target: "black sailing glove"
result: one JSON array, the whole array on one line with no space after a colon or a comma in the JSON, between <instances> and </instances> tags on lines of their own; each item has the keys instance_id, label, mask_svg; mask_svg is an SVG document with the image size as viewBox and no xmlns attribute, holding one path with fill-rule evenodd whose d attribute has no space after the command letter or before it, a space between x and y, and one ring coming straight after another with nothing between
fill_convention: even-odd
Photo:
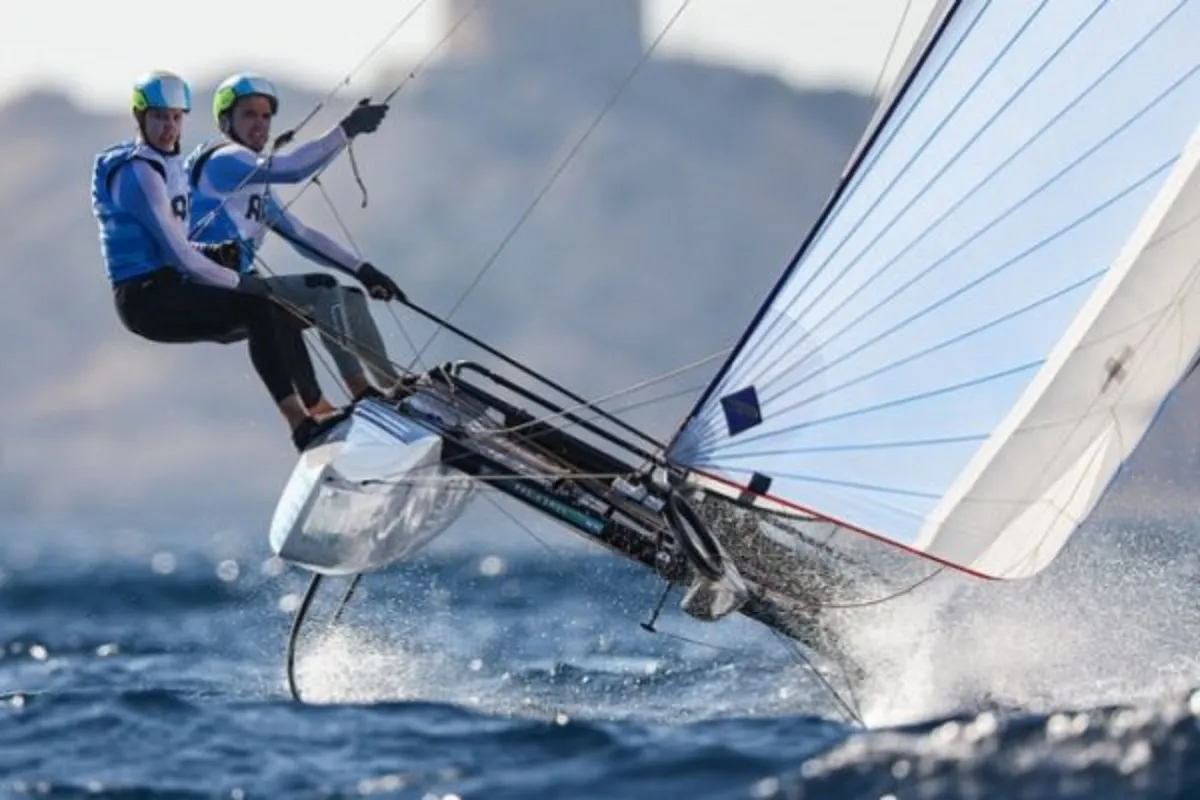
<instances>
[{"instance_id":1,"label":"black sailing glove","mask_svg":"<svg viewBox=\"0 0 1200 800\"><path fill-rule=\"evenodd\" d=\"M235 270L239 270L241 261L241 243L237 238L217 243L201 245L199 249L206 257L220 265Z\"/></svg>"},{"instance_id":2,"label":"black sailing glove","mask_svg":"<svg viewBox=\"0 0 1200 800\"><path fill-rule=\"evenodd\" d=\"M357 275L360 281L372 297L383 300L396 300L402 302L407 302L406 295L392 279L369 263L365 262L358 268Z\"/></svg>"},{"instance_id":3,"label":"black sailing glove","mask_svg":"<svg viewBox=\"0 0 1200 800\"><path fill-rule=\"evenodd\" d=\"M339 123L347 137L351 138L364 133L374 133L383 120L389 108L388 104L370 104L368 100L364 99Z\"/></svg>"}]
</instances>

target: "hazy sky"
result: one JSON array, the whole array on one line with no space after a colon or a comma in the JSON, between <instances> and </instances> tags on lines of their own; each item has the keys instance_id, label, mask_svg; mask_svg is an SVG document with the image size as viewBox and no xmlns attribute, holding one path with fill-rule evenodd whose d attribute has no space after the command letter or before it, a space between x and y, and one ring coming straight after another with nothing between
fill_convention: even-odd
<instances>
[{"instance_id":1,"label":"hazy sky","mask_svg":"<svg viewBox=\"0 0 1200 800\"><path fill-rule=\"evenodd\" d=\"M132 77L151 67L174 69L195 82L213 78L230 69L250 68L285 75L327 92L409 11L418 6L419 0L334 0L328 3L283 2L279 0L210 0L185 6L148 0L119 0L115 4L81 0L33 0L29 2L7 2L0 34L0 102L31 87L49 84L66 88L76 100L89 105L124 104ZM693 0L661 45L663 52L687 52L772 72L799 84L833 82L871 88L907 4L911 5L901 35L903 44L910 43L936 0ZM428 0L361 74L364 78L396 57L421 58L435 43L449 21L440 0ZM647 37L656 35L683 0L645 0ZM301 13L306 5L323 13Z\"/></svg>"}]
</instances>

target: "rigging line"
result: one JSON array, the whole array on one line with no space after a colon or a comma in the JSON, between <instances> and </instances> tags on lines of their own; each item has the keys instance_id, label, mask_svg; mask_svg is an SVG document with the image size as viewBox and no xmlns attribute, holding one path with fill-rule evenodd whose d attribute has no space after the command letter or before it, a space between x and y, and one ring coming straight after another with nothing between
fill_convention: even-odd
<instances>
[{"instance_id":1,"label":"rigging line","mask_svg":"<svg viewBox=\"0 0 1200 800\"><path fill-rule=\"evenodd\" d=\"M631 71L627 74L608 101L574 145L514 224L486 260L472 281L464 290L446 315L447 320L452 317L494 264L498 258L544 197L627 88L630 83L648 61L667 34L690 5L691 0L683 0L663 28L645 50ZM442 329L437 328L418 352L418 359L433 342Z\"/></svg>"},{"instance_id":2,"label":"rigging line","mask_svg":"<svg viewBox=\"0 0 1200 800\"><path fill-rule=\"evenodd\" d=\"M487 0L478 0L468 11L461 15L455 23L449 27L446 32L433 47L429 49L409 72L407 76L396 85L385 97L384 102L390 102L407 83L415 78L420 71L425 62L449 40L461 25L465 23ZM280 207L279 213L283 214L300 199L311 185L318 182L319 178L333 162L332 160L316 171L312 177L301 187L299 191ZM218 206L210 212L202 221L201 231L208 225L224 205L230 195L226 195ZM397 369L406 372L411 372L411 365L406 366L386 358L385 354L373 354L377 358L385 360ZM417 349L409 336L404 332L405 337L416 354L413 360L413 364L419 364L421 359L421 351ZM234 191L245 185L258 170L257 169L251 172ZM266 163L268 170L274 154L274 146L267 156ZM415 13L415 9L401 21L396 30ZM355 177L361 188L362 182L355 168ZM302 126L298 126L289 133L294 134ZM427 0L421 0L422 5ZM360 69L362 64L354 69ZM346 77L348 83L350 75ZM269 183L265 188L269 190ZM327 100L332 97L333 92ZM311 118L312 114L305 121ZM278 139L275 145L278 146ZM357 252L357 245L354 246Z\"/></svg>"},{"instance_id":3,"label":"rigging line","mask_svg":"<svg viewBox=\"0 0 1200 800\"><path fill-rule=\"evenodd\" d=\"M311 182L317 186L320 193L335 220L343 235L349 244L355 257L361 262L363 259L362 251L353 235L344 221L334 202L322 183L315 175Z\"/></svg>"},{"instance_id":4,"label":"rigging line","mask_svg":"<svg viewBox=\"0 0 1200 800\"><path fill-rule=\"evenodd\" d=\"M818 608L822 611L829 610L852 610L866 608L882 604L900 598L913 592L945 571L945 567L939 566L925 576L911 584L896 591L891 594L867 600L842 602L820 603Z\"/></svg>"},{"instance_id":5,"label":"rigging line","mask_svg":"<svg viewBox=\"0 0 1200 800\"><path fill-rule=\"evenodd\" d=\"M342 386L340 374L322 352L322 348L315 347L313 342L303 336L310 329L319 336L327 336L342 347L348 347L351 337L325 325L313 315L308 314L304 309L277 295L272 295L271 299L285 311L305 324L305 328L301 330L301 337L305 338L307 350L317 352L317 360L321 365L330 381L340 386L348 401L350 397L349 387ZM277 276L257 252L254 258L270 276Z\"/></svg>"},{"instance_id":6,"label":"rigging line","mask_svg":"<svg viewBox=\"0 0 1200 800\"><path fill-rule=\"evenodd\" d=\"M329 325L278 295L271 295L273 299L286 311L297 317L306 323L306 328L321 336L330 338L341 347L359 355L361 361L363 356L370 357L375 363L386 363L402 374L409 374L403 365L371 347L354 336L349 331L343 332ZM264 269L268 277L282 277L283 274Z\"/></svg>"},{"instance_id":7,"label":"rigging line","mask_svg":"<svg viewBox=\"0 0 1200 800\"><path fill-rule=\"evenodd\" d=\"M403 79L384 97L383 104L389 103L410 81L414 80L421 71L425 63L439 50L446 44L453 35L487 0L478 0L468 11L463 14L450 26L446 32L418 61ZM330 161L320 168L289 201L282 206L284 212L301 197L307 189L334 161Z\"/></svg>"},{"instance_id":8,"label":"rigging line","mask_svg":"<svg viewBox=\"0 0 1200 800\"><path fill-rule=\"evenodd\" d=\"M655 626L651 629L646 628L643 624L639 623L640 628L654 635L674 640L688 644L707 648L720 652L740 655L742 651L736 648L695 639L678 634L663 630Z\"/></svg>"},{"instance_id":9,"label":"rigging line","mask_svg":"<svg viewBox=\"0 0 1200 800\"><path fill-rule=\"evenodd\" d=\"M542 478L550 481L563 480L598 480L621 477L624 473L591 473L572 471L568 463L557 461L553 455L539 448L536 442L512 443L515 448L505 453L519 460L522 472L499 473L480 475L469 473L436 476L423 475L418 479L362 479L353 484L360 487L447 483L452 484L468 479L477 484L491 484L504 480L528 478ZM456 456L443 456L442 465L457 470L459 460L469 458L472 453L464 453ZM464 446L468 440L466 436L445 430L440 435L445 439Z\"/></svg>"},{"instance_id":10,"label":"rigging line","mask_svg":"<svg viewBox=\"0 0 1200 800\"><path fill-rule=\"evenodd\" d=\"M864 722L857 710L848 703L842 695L820 671L797 643L774 629L769 627L770 632L776 639L814 678L834 700L835 704L848 720L862 727L866 727Z\"/></svg>"},{"instance_id":11,"label":"rigging line","mask_svg":"<svg viewBox=\"0 0 1200 800\"><path fill-rule=\"evenodd\" d=\"M487 0L476 0L478 1L452 25L435 46L422 57L405 78L398 83L383 99L383 103L389 103L404 87L407 83L415 78L429 57L448 41L453 35Z\"/></svg>"},{"instance_id":12,"label":"rigging line","mask_svg":"<svg viewBox=\"0 0 1200 800\"><path fill-rule=\"evenodd\" d=\"M273 294L270 299L285 311L305 323L305 330L302 334L310 330L322 338L329 338L339 346L349 351L368 355L377 361L388 363L402 373L405 369L397 362L392 361L383 353L378 353L351 335L349 331L343 332L334 327L328 325L302 308L277 294ZM310 350L317 351L318 358L330 379L336 384L341 384L341 375L329 363L318 348L312 346L312 342L308 342ZM255 260L269 277L281 277L283 274L273 271L259 253L255 253ZM343 387L349 400L348 387Z\"/></svg>"},{"instance_id":13,"label":"rigging line","mask_svg":"<svg viewBox=\"0 0 1200 800\"><path fill-rule=\"evenodd\" d=\"M615 415L645 407L686 395L693 395L704 388L705 383L698 383L676 391L652 397L648 399L623 405L608 409L607 413ZM596 412L589 415L576 411L577 420L565 419L558 426L564 430L571 430L581 426L581 423L594 423L605 418ZM557 413L551 413L537 419L539 421L548 422L562 416L568 411ZM506 430L508 432L516 431L533 423L523 423ZM646 469L655 466L658 462L646 462Z\"/></svg>"},{"instance_id":14,"label":"rigging line","mask_svg":"<svg viewBox=\"0 0 1200 800\"><path fill-rule=\"evenodd\" d=\"M529 453L529 457L522 462L529 470L529 474L555 479L571 478L572 474L570 464L562 461L555 455L538 447L537 442L528 441L517 443L523 448L521 452ZM465 444L465 439L446 430L441 435L461 444ZM455 459L444 460L446 465L453 467ZM537 472L539 468L557 471L549 471ZM616 473L605 477L619 477ZM473 476L482 481L487 480L478 476ZM534 458L534 463L529 462L529 458Z\"/></svg>"},{"instance_id":15,"label":"rigging line","mask_svg":"<svg viewBox=\"0 0 1200 800\"><path fill-rule=\"evenodd\" d=\"M319 101L295 127L282 134L276 139L275 148L285 146L307 123L311 121L322 108L335 97L342 88L349 85L353 77L357 73L371 61L429 0L418 0L415 6L394 25L343 78L323 99Z\"/></svg>"},{"instance_id":16,"label":"rigging line","mask_svg":"<svg viewBox=\"0 0 1200 800\"><path fill-rule=\"evenodd\" d=\"M418 75L425 62L446 43L453 34L486 0L480 0L460 17L432 47L425 52L403 80L389 92L385 99L387 103L405 86ZM332 159L316 171L312 177L302 186L300 190L281 207L281 213L289 209L305 192L315 179L321 175L336 159ZM230 195L225 195L217 207L213 209L201 220L200 231L207 227L223 207ZM279 145L279 138L268 152L265 161L265 167L269 169L276 149ZM233 191L243 188L262 168L256 167ZM416 13L414 8L396 27L396 31ZM281 134L280 139L289 133L293 135L298 132L301 126ZM337 92L336 88L333 93L322 102L327 102ZM349 74L344 82L348 83L351 76ZM304 120L310 121L312 114ZM423 4L428 0L419 0ZM362 63L356 69L361 69Z\"/></svg>"},{"instance_id":17,"label":"rigging line","mask_svg":"<svg viewBox=\"0 0 1200 800\"><path fill-rule=\"evenodd\" d=\"M337 224L346 238L360 262L364 261L363 254L353 235L344 221L323 183L314 176L312 181L318 188ZM410 348L416 353L417 349L415 343L393 308L389 304L388 308L395 323ZM394 362L382 353L377 354L371 353L378 358L382 358L394 367L411 372L415 366L423 372L427 367L416 356L407 367L401 367L400 362Z\"/></svg>"},{"instance_id":18,"label":"rigging line","mask_svg":"<svg viewBox=\"0 0 1200 800\"><path fill-rule=\"evenodd\" d=\"M667 580L661 593L647 621L638 624L641 629L653 635L662 636L669 639L697 646L706 647L718 652L738 654L741 650L725 645L721 645L694 639L678 634L664 631L656 626L670 593L676 584Z\"/></svg>"},{"instance_id":19,"label":"rigging line","mask_svg":"<svg viewBox=\"0 0 1200 800\"><path fill-rule=\"evenodd\" d=\"M394 306L388 304L386 308L394 323L404 339L406 344L413 354L413 359L405 366L400 366L398 362L388 362L393 364L403 371L412 374L414 365L415 366L423 369L420 361L416 358L417 346L413 338L395 310Z\"/></svg>"},{"instance_id":20,"label":"rigging line","mask_svg":"<svg viewBox=\"0 0 1200 800\"><path fill-rule=\"evenodd\" d=\"M504 515L515 525L522 530L541 546L545 551L558 558L568 558L562 550L553 547L534 532L530 526L517 519L514 513L505 508L496 497L486 491L481 495L496 509ZM499 489L492 492L499 494ZM525 477L519 475L515 477Z\"/></svg>"},{"instance_id":21,"label":"rigging line","mask_svg":"<svg viewBox=\"0 0 1200 800\"><path fill-rule=\"evenodd\" d=\"M888 49L870 93L870 97L877 97L885 76L889 62L894 54L900 35L912 6L912 0L907 0L899 21L895 27Z\"/></svg>"},{"instance_id":22,"label":"rigging line","mask_svg":"<svg viewBox=\"0 0 1200 800\"><path fill-rule=\"evenodd\" d=\"M320 100L297 125L281 134L277 137L268 151L265 160L265 168L269 170L275 152L288 144L303 127L314 118L325 105L333 99L343 86L347 86L358 72L404 27L428 0L418 0L417 4L395 24L386 34L334 87L324 98ZM191 235L198 236L215 220L217 214L221 212L229 198L243 188L261 171L262 167L256 167L229 193L223 196L217 206L209 211L195 227Z\"/></svg>"},{"instance_id":23,"label":"rigging line","mask_svg":"<svg viewBox=\"0 0 1200 800\"><path fill-rule=\"evenodd\" d=\"M574 401L584 405L590 405L586 399L559 384L525 364L508 355L455 325L405 298L401 303L438 326L438 330L444 329L502 361L506 364L537 380ZM643 431L601 409L594 409L607 420L629 433L656 447L661 447L661 442Z\"/></svg>"},{"instance_id":24,"label":"rigging line","mask_svg":"<svg viewBox=\"0 0 1200 800\"><path fill-rule=\"evenodd\" d=\"M704 388L705 383L696 383L680 389L616 407L609 409L610 413L616 414L641 408L658 403L674 399L685 395L697 393ZM581 418L590 422L600 418L596 414L589 417L580 414Z\"/></svg>"},{"instance_id":25,"label":"rigging line","mask_svg":"<svg viewBox=\"0 0 1200 800\"><path fill-rule=\"evenodd\" d=\"M537 478L552 479L559 478L582 479L608 479L622 477L624 473L617 473L572 471L568 474L561 471L540 471L530 469L517 472L490 472L486 475L470 475L466 473L456 475L422 476L415 478L366 478L353 482L358 487L381 486L429 485L440 483L451 483L462 482L465 476L472 481L485 484L501 481L524 478ZM451 464L449 458L444 464Z\"/></svg>"},{"instance_id":26,"label":"rigging line","mask_svg":"<svg viewBox=\"0 0 1200 800\"><path fill-rule=\"evenodd\" d=\"M343 220L335 205L329 195L325 190L324 184L318 180L318 176L314 175L311 182L317 185L325 200L329 205L330 209L350 244L354 249L355 255L361 259L361 250ZM374 360L383 361L402 372L407 373L412 372L412 365L403 365L399 362L391 359L383 353L378 353L364 344L357 341L347 333L347 335L342 335L335 331L335 335L340 337L340 341L352 342L357 348L372 356ZM389 306L388 308L392 318L409 346L415 353L416 346L397 314L394 307ZM406 300L406 304L423 314L435 324L440 325L444 325L443 321L430 314L421 311ZM270 275L278 275L278 273L272 271L260 254L256 253L256 260L265 267L265 271ZM486 345L474 340L472 337L468 337L466 333L458 332L460 336L467 339L467 341L477 344L487 349ZM305 246L300 242L291 239L287 240L294 246ZM535 377L545 381L546 379L534 374ZM419 363L418 359L414 359L414 363ZM321 327L317 325L322 330L326 330ZM492 355L498 355L496 352Z\"/></svg>"},{"instance_id":27,"label":"rigging line","mask_svg":"<svg viewBox=\"0 0 1200 800\"><path fill-rule=\"evenodd\" d=\"M455 24L451 26L441 40L409 71L408 75L389 91L384 97L380 104L387 104L418 74L427 58L444 44L456 31L486 0L478 0ZM352 175L362 194L361 208L366 208L368 204L368 195L365 183L361 175L353 149L353 141L347 147ZM360 101L360 105L366 105L369 101L368 97Z\"/></svg>"},{"instance_id":28,"label":"rigging line","mask_svg":"<svg viewBox=\"0 0 1200 800\"><path fill-rule=\"evenodd\" d=\"M547 422L583 410L596 410L601 403L620 398L665 381L701 366L711 361L724 356L729 350L725 349L711 354L690 363L599 397L559 411L545 415L524 423L501 429L497 432L502 434L518 432L527 427L534 427L540 422ZM670 395L650 398L631 405L607 411L608 415L669 399ZM585 420L590 421L604 418L598 414Z\"/></svg>"}]
</instances>

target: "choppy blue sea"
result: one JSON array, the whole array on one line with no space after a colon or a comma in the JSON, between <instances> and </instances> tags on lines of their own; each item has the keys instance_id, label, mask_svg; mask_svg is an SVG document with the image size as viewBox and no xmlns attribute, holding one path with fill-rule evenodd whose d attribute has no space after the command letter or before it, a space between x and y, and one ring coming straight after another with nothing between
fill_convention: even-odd
<instances>
[{"instance_id":1,"label":"choppy blue sea","mask_svg":"<svg viewBox=\"0 0 1200 800\"><path fill-rule=\"evenodd\" d=\"M864 703L865 730L842 719L790 653L758 625L742 619L713 624L688 620L670 599L655 635L640 628L658 598L659 584L607 554L559 546L551 532L544 546L498 547L449 541L402 571L365 580L336 629L315 624L302 639L297 673L305 704L289 699L285 682L283 646L306 577L270 558L262 532L193 521L137 529L8 521L0 534L0 797L238 798L410 797L415 798L1088 798L1193 797L1200 791L1200 697L1191 626L1174 622L1192 613L1195 573L1189 550L1153 555L1110 554L1076 564L1074 575L975 599L948 589L862 621L859 646L880 656ZM328 620L334 591L313 610Z\"/></svg>"}]
</instances>

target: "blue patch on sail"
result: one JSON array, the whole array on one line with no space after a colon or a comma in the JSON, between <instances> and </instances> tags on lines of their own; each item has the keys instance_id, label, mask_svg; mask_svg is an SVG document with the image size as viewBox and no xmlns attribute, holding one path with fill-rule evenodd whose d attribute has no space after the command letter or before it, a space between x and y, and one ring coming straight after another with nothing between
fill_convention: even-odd
<instances>
[{"instance_id":1,"label":"blue patch on sail","mask_svg":"<svg viewBox=\"0 0 1200 800\"><path fill-rule=\"evenodd\" d=\"M721 398L721 403L730 436L735 436L762 423L762 416L756 390L752 385Z\"/></svg>"}]
</instances>

